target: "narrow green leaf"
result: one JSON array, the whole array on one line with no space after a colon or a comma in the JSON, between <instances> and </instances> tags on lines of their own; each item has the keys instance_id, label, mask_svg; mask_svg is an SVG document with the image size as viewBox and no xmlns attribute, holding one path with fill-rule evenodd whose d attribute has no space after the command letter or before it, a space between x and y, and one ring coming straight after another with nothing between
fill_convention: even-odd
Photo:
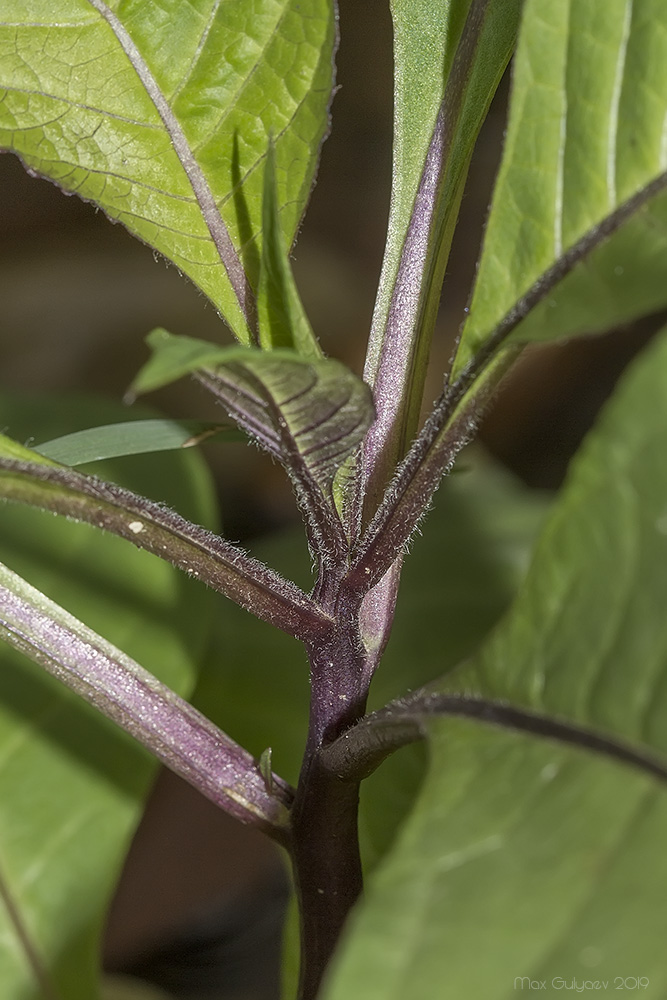
<instances>
[{"instance_id":1,"label":"narrow green leaf","mask_svg":"<svg viewBox=\"0 0 667 1000\"><path fill-rule=\"evenodd\" d=\"M18 909L39 962L50 971L59 994L69 1000L88 1000L97 993L99 942L110 895L154 774L154 762L137 745L42 670L3 644L0 655L0 881ZM2 504L0 508L0 559L81 620L142 663L171 688L185 695L194 683L198 661L208 641L211 606L206 590L159 560L111 535L25 507ZM202 460L193 450L110 462L103 472L178 509L198 523L215 523L213 492ZM115 421L124 417L122 406L72 397L31 399L0 396L0 424L20 439L66 433L83 425ZM0 993L11 999L36 996L35 977L4 906L0 902Z\"/></svg>"},{"instance_id":2,"label":"narrow green leaf","mask_svg":"<svg viewBox=\"0 0 667 1000\"><path fill-rule=\"evenodd\" d=\"M328 0L260 0L252 5L182 0L30 0L4 0L0 34L0 146L18 152L27 167L100 206L110 216L175 263L211 298L239 339L247 343L253 340L252 296L258 280L259 251L254 243L261 228L262 163L271 134L275 137L282 233L288 242L293 239L314 179L320 145L328 124L327 111L332 86L333 9Z\"/></svg>"},{"instance_id":3,"label":"narrow green leaf","mask_svg":"<svg viewBox=\"0 0 667 1000\"><path fill-rule=\"evenodd\" d=\"M35 452L56 462L73 467L111 458L173 450L193 446L208 438L222 434L238 438L238 433L218 425L192 421L177 421L165 419L150 419L129 421L92 428L72 433L35 446ZM34 461L34 452L25 451L24 459ZM9 448L2 443L2 454L10 458Z\"/></svg>"},{"instance_id":4,"label":"narrow green leaf","mask_svg":"<svg viewBox=\"0 0 667 1000\"><path fill-rule=\"evenodd\" d=\"M257 302L260 344L264 349L289 348L296 350L299 355L310 360L321 360L322 353L308 320L295 283L281 230L274 146L272 141L265 161L262 218L262 247Z\"/></svg>"},{"instance_id":5,"label":"narrow green leaf","mask_svg":"<svg viewBox=\"0 0 667 1000\"><path fill-rule=\"evenodd\" d=\"M545 340L604 330L667 304L664 277L666 244L667 196L656 191L645 205L621 215L616 232L604 243L605 221L629 199L652 191L650 184L667 171L664 123L667 112L667 9L661 0L564 0L556 5L548 0L527 0L515 64L508 132L489 219L471 310L456 360L455 373L485 344L497 325L527 291L536 285L538 306L511 336L518 341ZM574 271L568 266L555 283L541 278L589 233L585 253L574 253Z\"/></svg>"}]
</instances>

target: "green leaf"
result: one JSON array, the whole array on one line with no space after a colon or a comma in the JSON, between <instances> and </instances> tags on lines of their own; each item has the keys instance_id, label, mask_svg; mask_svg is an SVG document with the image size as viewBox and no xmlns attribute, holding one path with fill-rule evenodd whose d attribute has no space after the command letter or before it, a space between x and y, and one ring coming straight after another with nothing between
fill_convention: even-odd
<instances>
[{"instance_id":1,"label":"green leaf","mask_svg":"<svg viewBox=\"0 0 667 1000\"><path fill-rule=\"evenodd\" d=\"M212 367L236 356L237 347L224 347L194 338L174 335L162 328L157 328L147 335L146 341L152 352L150 359L139 371L128 390L126 398L131 401L137 396L154 391L200 369Z\"/></svg>"},{"instance_id":2,"label":"green leaf","mask_svg":"<svg viewBox=\"0 0 667 1000\"><path fill-rule=\"evenodd\" d=\"M422 1000L503 1000L529 988L527 977L544 996L572 995L582 981L607 981L606 989L633 989L650 998L664 998L667 982L664 959L665 913L667 794L652 779L598 756L461 720L431 724L431 765L417 804L391 855L369 880L366 900L353 916L323 997L327 1000ZM639 986L626 977L642 977Z\"/></svg>"},{"instance_id":3,"label":"green leaf","mask_svg":"<svg viewBox=\"0 0 667 1000\"><path fill-rule=\"evenodd\" d=\"M667 304L664 278L667 216L667 195L658 193L667 181L667 147L664 141L664 123L667 112L667 9L661 0L564 0L556 5L548 0L527 0L515 63L509 125L470 312L454 367L456 373L485 344L496 326L522 296L535 286L538 305L511 335L514 341L546 340L605 330ZM552 279L542 279L570 249L574 263ZM605 223L616 209L620 214L612 226L617 231L604 243ZM655 190L650 184L662 177ZM581 252L572 249L585 242Z\"/></svg>"},{"instance_id":4,"label":"green leaf","mask_svg":"<svg viewBox=\"0 0 667 1000\"><path fill-rule=\"evenodd\" d=\"M171 260L207 294L242 342L250 342L254 335L246 276L252 290L257 287L259 253L254 243L262 226L262 166L270 135L274 135L282 231L288 243L293 239L313 182L320 144L328 126L327 110L331 92L334 25L332 5L326 0L260 0L252 5L201 0L195 4L182 0L29 0L5 0L0 33L0 146L18 152L27 167L102 207L108 215Z\"/></svg>"},{"instance_id":5,"label":"green leaf","mask_svg":"<svg viewBox=\"0 0 667 1000\"><path fill-rule=\"evenodd\" d=\"M502 1000L512 992L516 976L545 981L643 976L649 980L643 995L663 998L667 985L664 961L667 799L653 772L632 769L609 753L587 751L576 729L663 764L667 761L667 633L663 608L667 584L667 470L664 462L667 420L667 335L666 331L633 365L573 464L567 482L545 526L530 569L513 606L477 656L437 684L442 691L457 692L530 715L539 734L541 719L575 727L570 744L546 735L528 735L470 720L423 718L432 738L429 779L394 851L387 856L360 910L328 1000L342 996L431 998L436 983L439 997ZM477 960L483 942L484 962Z\"/></svg>"},{"instance_id":6,"label":"green leaf","mask_svg":"<svg viewBox=\"0 0 667 1000\"><path fill-rule=\"evenodd\" d=\"M260 345L266 350L277 348L292 348L305 358L312 360L322 359L322 352L313 332L303 306L294 280L281 229L275 165L275 149L272 141L266 159L264 173L262 249L257 303L259 324Z\"/></svg>"},{"instance_id":7,"label":"green leaf","mask_svg":"<svg viewBox=\"0 0 667 1000\"><path fill-rule=\"evenodd\" d=\"M99 941L108 901L156 765L135 743L32 663L3 646L0 652L0 873L4 893L12 897L39 958L51 971L59 991L70 1000L87 1000L97 992ZM206 590L164 562L95 529L23 507L2 505L0 509L0 559L150 670L182 695L190 689L207 639L211 607ZM176 507L197 522L211 523L214 518L213 495L202 460L192 451L124 459L106 466L103 472ZM64 434L83 424L116 420L123 416L123 407L89 400L42 398L36 401L0 396L0 425L24 441L32 435ZM0 905L0 981L3 997L13 1000L36 997L36 980L4 906Z\"/></svg>"},{"instance_id":8,"label":"green leaf","mask_svg":"<svg viewBox=\"0 0 667 1000\"><path fill-rule=\"evenodd\" d=\"M510 700L515 704L582 724L667 754L667 633L664 614L664 596L667 591L667 469L664 462L667 420L667 335L665 331L630 370L570 469L568 480L537 547L531 570L510 615L464 674L464 683L473 682L485 696Z\"/></svg>"},{"instance_id":9,"label":"green leaf","mask_svg":"<svg viewBox=\"0 0 667 1000\"><path fill-rule=\"evenodd\" d=\"M35 452L56 462L73 467L93 462L130 455L154 453L193 446L210 437L221 434L238 436L237 432L228 430L220 425L191 421L177 421L165 419L127 421L91 428L56 438L35 447L34 452L20 448L23 454L14 456L29 461L35 461ZM6 445L8 440L2 436L2 455L11 458L11 445Z\"/></svg>"}]
</instances>

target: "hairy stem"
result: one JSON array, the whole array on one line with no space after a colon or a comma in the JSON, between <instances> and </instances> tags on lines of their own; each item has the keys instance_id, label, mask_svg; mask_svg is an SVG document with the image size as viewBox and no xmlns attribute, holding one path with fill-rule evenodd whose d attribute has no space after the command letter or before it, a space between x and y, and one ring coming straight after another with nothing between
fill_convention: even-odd
<instances>
[{"instance_id":1,"label":"hairy stem","mask_svg":"<svg viewBox=\"0 0 667 1000\"><path fill-rule=\"evenodd\" d=\"M288 839L288 812L293 796L292 790L276 775L268 783L257 761L187 702L139 665L0 563L0 638L41 666L133 736L160 760L219 806L242 822L257 826L284 845Z\"/></svg>"},{"instance_id":2,"label":"hairy stem","mask_svg":"<svg viewBox=\"0 0 667 1000\"><path fill-rule=\"evenodd\" d=\"M421 404L429 346L435 321L441 287L472 147L467 157L460 160L456 157L458 129L467 94L467 89L487 15L491 7L490 0L473 0L456 50L427 153L386 314L383 297L378 299L372 326L364 378L373 386L377 415L364 443L360 476L362 483L359 500L371 515L416 429Z\"/></svg>"},{"instance_id":3,"label":"hairy stem","mask_svg":"<svg viewBox=\"0 0 667 1000\"><path fill-rule=\"evenodd\" d=\"M438 717L460 717L474 719L481 723L531 734L602 754L633 766L663 781L667 782L667 764L662 760L606 734L580 724L555 719L538 712L477 696L424 690L392 703L367 716L326 748L321 755L320 764L343 781L348 780L356 787L361 779L372 773L387 756L404 746L427 738L429 722Z\"/></svg>"},{"instance_id":4,"label":"hairy stem","mask_svg":"<svg viewBox=\"0 0 667 1000\"><path fill-rule=\"evenodd\" d=\"M358 632L359 601L356 597L351 600L334 585L325 600L338 622L326 641L310 644L311 682L311 706L308 739L292 814L292 856L300 910L302 947L299 1000L311 1000L315 997L347 916L363 888L357 826L359 782L342 782L320 763L322 751L364 715L367 693L367 674L364 655Z\"/></svg>"},{"instance_id":5,"label":"hairy stem","mask_svg":"<svg viewBox=\"0 0 667 1000\"><path fill-rule=\"evenodd\" d=\"M315 603L295 585L250 556L238 547L205 529L188 522L173 511L124 489L64 467L46 466L0 458L0 498L20 502L88 523L113 533L166 560L231 599L256 616L300 639L310 638L330 625L330 620Z\"/></svg>"}]
</instances>

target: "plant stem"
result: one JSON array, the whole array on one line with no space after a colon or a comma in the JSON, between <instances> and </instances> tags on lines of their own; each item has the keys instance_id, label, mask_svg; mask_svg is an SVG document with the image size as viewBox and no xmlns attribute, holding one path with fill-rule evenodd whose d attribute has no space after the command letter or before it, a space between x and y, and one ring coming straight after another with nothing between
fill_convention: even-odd
<instances>
[{"instance_id":1,"label":"plant stem","mask_svg":"<svg viewBox=\"0 0 667 1000\"><path fill-rule=\"evenodd\" d=\"M326 580L318 595L329 613L335 614L336 622L325 642L313 642L308 649L311 667L311 703L308 739L292 814L292 856L301 923L301 965L298 1000L311 1000L315 997L347 916L363 888L357 824L359 781L344 782L323 766L320 758L323 750L363 716L367 699L368 674L365 655L359 635L359 597L350 598L334 581L331 587Z\"/></svg>"}]
</instances>

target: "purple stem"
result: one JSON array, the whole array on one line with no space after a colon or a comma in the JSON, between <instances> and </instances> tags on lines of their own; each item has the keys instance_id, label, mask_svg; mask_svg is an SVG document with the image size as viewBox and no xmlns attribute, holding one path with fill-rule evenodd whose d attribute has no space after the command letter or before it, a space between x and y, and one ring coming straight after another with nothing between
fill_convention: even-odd
<instances>
[{"instance_id":1,"label":"purple stem","mask_svg":"<svg viewBox=\"0 0 667 1000\"><path fill-rule=\"evenodd\" d=\"M212 801L242 822L260 828L284 845L288 842L288 817L294 792L276 775L268 786L256 760L195 709L136 663L4 567L0 567L0 636L40 665L132 735L168 767L186 780Z\"/></svg>"},{"instance_id":2,"label":"purple stem","mask_svg":"<svg viewBox=\"0 0 667 1000\"><path fill-rule=\"evenodd\" d=\"M429 725L435 718L458 717L473 719L485 724L531 734L602 754L631 765L667 783L667 763L644 749L637 749L622 741L584 726L557 719L500 701L469 695L424 690L392 703L367 716L325 749L321 756L321 765L330 770L342 781L356 782L372 773L387 756L403 746L427 738Z\"/></svg>"},{"instance_id":3,"label":"purple stem","mask_svg":"<svg viewBox=\"0 0 667 1000\"><path fill-rule=\"evenodd\" d=\"M461 177L449 177L456 126L463 107L468 82L490 0L473 0L458 44L426 157L406 236L383 330L371 332L371 344L381 337L377 366L369 353L365 374L366 380L372 382L377 416L364 442L358 503L363 502L372 511L404 453L409 436L414 433L419 415L426 363L426 354L434 321L440 282L435 280L443 274L451 236ZM443 212L443 199L448 199L449 211Z\"/></svg>"},{"instance_id":4,"label":"purple stem","mask_svg":"<svg viewBox=\"0 0 667 1000\"><path fill-rule=\"evenodd\" d=\"M191 524L174 512L122 488L68 469L0 459L0 496L61 514L109 531L164 559L218 591L258 617L302 640L312 638L330 625L330 620L318 605L295 585L227 541L201 527Z\"/></svg>"}]
</instances>

